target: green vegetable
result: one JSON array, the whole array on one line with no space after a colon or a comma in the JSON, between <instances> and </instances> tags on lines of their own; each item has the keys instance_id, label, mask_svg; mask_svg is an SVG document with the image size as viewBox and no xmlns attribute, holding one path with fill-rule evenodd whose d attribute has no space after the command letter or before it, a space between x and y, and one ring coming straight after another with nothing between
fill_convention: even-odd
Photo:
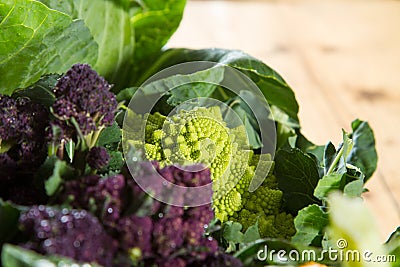
<instances>
[{"instance_id":1,"label":"green vegetable","mask_svg":"<svg viewBox=\"0 0 400 267\"><path fill-rule=\"evenodd\" d=\"M232 129L227 127L218 105L207 108L196 108L190 111L182 110L175 115L167 118L159 113L144 115L147 121L145 143L136 136L128 131L127 138L133 144L143 147L148 159L160 161L162 165L178 164L183 165L202 163L210 168L212 176L214 192L213 196L215 216L223 222L236 211L240 210L242 206L242 196L248 189L254 174L255 166L257 166L259 157L253 157L253 151L249 149L245 129L242 125ZM133 117L130 121L137 121ZM268 167L267 161L264 166Z\"/></svg>"},{"instance_id":2,"label":"green vegetable","mask_svg":"<svg viewBox=\"0 0 400 267\"><path fill-rule=\"evenodd\" d=\"M227 127L218 105L207 108L196 108L189 111L183 110L172 116L166 117L158 113L146 115L145 144L139 139L135 139L135 134L127 133L132 144L144 148L147 158L151 160L158 160L162 166L175 164L186 165L196 163L202 163L210 167L213 183L213 206L216 218L223 222L229 220L239 221L246 230L259 220L259 228L261 237L275 237L288 238L295 233L292 216L281 212L282 198L283 193L279 189L274 176L269 176L258 189L253 192L249 192L249 187L255 175L255 168L260 160L260 155L253 155L253 151L249 150L244 125L232 129ZM272 161L263 161L267 174L271 167Z\"/></svg>"},{"instance_id":3,"label":"green vegetable","mask_svg":"<svg viewBox=\"0 0 400 267\"><path fill-rule=\"evenodd\" d=\"M129 75L129 70L133 64L134 42L134 29L130 21L130 17L128 12L128 8L123 6L119 1L93 0L70 0L62 1L40 0L50 8L66 13L74 19L80 19L84 21L86 26L90 29L91 34L98 45L98 56L97 60L93 66L96 71L107 78L109 82L116 83L118 79L122 80Z\"/></svg>"},{"instance_id":4,"label":"green vegetable","mask_svg":"<svg viewBox=\"0 0 400 267\"><path fill-rule=\"evenodd\" d=\"M258 222L258 228L261 237L278 238L291 239L289 238L295 234L295 229L293 221L293 216L282 211L282 200L283 192L278 187L275 176L271 175L267 177L267 178L259 188L253 192L245 191L242 194L242 209L236 212L229 220L236 221L242 224L245 231Z\"/></svg>"},{"instance_id":5,"label":"green vegetable","mask_svg":"<svg viewBox=\"0 0 400 267\"><path fill-rule=\"evenodd\" d=\"M311 204L315 203L320 204L319 200L313 197L314 189L317 185L319 178L319 174L317 164L311 156L304 153L301 150L294 148L295 149L283 150L278 151L275 157L275 167L274 172L277 178L278 186L284 193L285 207L291 214L296 215L299 210Z\"/></svg>"},{"instance_id":6,"label":"green vegetable","mask_svg":"<svg viewBox=\"0 0 400 267\"><path fill-rule=\"evenodd\" d=\"M83 62L91 64L95 63L97 59L97 51L98 45L93 39L89 30L81 20L75 20L70 16L55 10L50 9L43 4L33 0L5 0L0 3L0 76L2 80L0 87L0 93L10 95L15 89L26 87L37 81L42 75L52 73L60 73L64 72L77 62Z\"/></svg>"},{"instance_id":7,"label":"green vegetable","mask_svg":"<svg viewBox=\"0 0 400 267\"><path fill-rule=\"evenodd\" d=\"M161 54L161 50L178 27L181 20L186 2L186 0L135 0L130 2L130 7L129 11L131 16L131 23L135 31L135 49L133 58L135 63L132 70L131 77L131 83L135 83L153 62L157 60L157 57Z\"/></svg>"},{"instance_id":8,"label":"green vegetable","mask_svg":"<svg viewBox=\"0 0 400 267\"><path fill-rule=\"evenodd\" d=\"M5 0L0 3L0 74L2 81L0 88L0 93L9 95L18 88L24 88L37 81L42 75L54 73L62 74L72 65L76 63L89 63L97 71L115 85L113 90L118 91L135 82L147 66L152 63L161 52L162 47L179 25L186 0L166 0L138 1L120 0L116 1L108 0L72 0L58 1L42 0L38 1L32 0ZM29 19L25 18L29 13Z\"/></svg>"}]
</instances>

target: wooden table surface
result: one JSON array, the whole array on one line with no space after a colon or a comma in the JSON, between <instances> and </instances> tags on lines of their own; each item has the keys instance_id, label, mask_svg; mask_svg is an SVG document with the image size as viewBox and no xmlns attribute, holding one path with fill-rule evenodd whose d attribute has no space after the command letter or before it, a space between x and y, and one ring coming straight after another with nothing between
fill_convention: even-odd
<instances>
[{"instance_id":1,"label":"wooden table surface","mask_svg":"<svg viewBox=\"0 0 400 267\"><path fill-rule=\"evenodd\" d=\"M379 158L378 169L367 185L370 191L364 195L365 202L377 219L383 240L400 224L400 50L400 1L382 0L344 1L310 0L276 0L274 1L189 1L180 27L168 44L169 47L207 48L216 47L242 50L260 59L280 73L294 90L300 106L300 116L303 132L314 142L324 144L330 139L335 145L341 141L341 127L349 131L351 120L358 118L369 121L375 132Z\"/></svg>"}]
</instances>

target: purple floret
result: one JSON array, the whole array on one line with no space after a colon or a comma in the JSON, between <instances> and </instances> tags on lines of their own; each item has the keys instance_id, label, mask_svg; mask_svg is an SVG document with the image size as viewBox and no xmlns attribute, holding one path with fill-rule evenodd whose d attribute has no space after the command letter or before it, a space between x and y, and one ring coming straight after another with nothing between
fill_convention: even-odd
<instances>
[{"instance_id":1,"label":"purple floret","mask_svg":"<svg viewBox=\"0 0 400 267\"><path fill-rule=\"evenodd\" d=\"M54 89L54 93L57 99L53 105L53 114L59 119L53 123L61 128L64 138L72 138L76 132L72 120L76 121L82 134L86 135L103 127L110 126L114 121L114 116L117 109L117 102L116 97L113 93L109 91L111 87L104 78L100 76L87 64L75 64L67 72L64 76L59 79Z\"/></svg>"},{"instance_id":2,"label":"purple floret","mask_svg":"<svg viewBox=\"0 0 400 267\"><path fill-rule=\"evenodd\" d=\"M7 140L15 137L19 135L18 131L19 123L19 118L18 114L19 112L17 108L17 102L12 97L0 95L0 137L3 140Z\"/></svg>"},{"instance_id":3,"label":"purple floret","mask_svg":"<svg viewBox=\"0 0 400 267\"><path fill-rule=\"evenodd\" d=\"M118 226L119 238L121 247L126 251L128 251L133 248L140 248L143 257L147 257L151 255L152 250L151 239L152 238L153 222L150 217L138 217L134 215L132 215L123 218L119 221Z\"/></svg>"},{"instance_id":4,"label":"purple floret","mask_svg":"<svg viewBox=\"0 0 400 267\"><path fill-rule=\"evenodd\" d=\"M19 168L24 172L34 171L41 165L46 157L47 147L46 148L45 130L49 123L48 114L47 110L42 106L32 102L27 98L22 98L14 99L8 96L0 95L0 137L1 147L8 147L3 153L0 166L0 174L7 174L11 166L15 165Z\"/></svg>"},{"instance_id":5,"label":"purple floret","mask_svg":"<svg viewBox=\"0 0 400 267\"><path fill-rule=\"evenodd\" d=\"M113 261L117 248L117 242L110 237L105 231L97 218L93 216L85 210L69 210L65 209L59 210L51 207L41 206L34 206L20 216L20 222L23 232L30 240L26 243L22 244L22 246L36 251L42 254L56 254L74 259L83 262L96 262L106 267L113 266Z\"/></svg>"},{"instance_id":6,"label":"purple floret","mask_svg":"<svg viewBox=\"0 0 400 267\"><path fill-rule=\"evenodd\" d=\"M176 217L174 218L163 218L155 222L153 233L153 241L156 248L156 252L163 257L167 257L178 250L182 245L184 240L183 229L183 219L180 217Z\"/></svg>"},{"instance_id":7,"label":"purple floret","mask_svg":"<svg viewBox=\"0 0 400 267\"><path fill-rule=\"evenodd\" d=\"M110 158L110 156L107 151L104 147L93 147L89 152L87 156L87 161L89 165L92 169L99 170L107 166L109 162Z\"/></svg>"},{"instance_id":8,"label":"purple floret","mask_svg":"<svg viewBox=\"0 0 400 267\"><path fill-rule=\"evenodd\" d=\"M73 208L79 208L93 211L96 216L107 226L114 227L119 219L121 215L122 204L125 187L125 178L121 175L116 175L111 177L103 178L97 175L92 175L69 181L64 184L64 189L59 198L59 202L69 202Z\"/></svg>"}]
</instances>

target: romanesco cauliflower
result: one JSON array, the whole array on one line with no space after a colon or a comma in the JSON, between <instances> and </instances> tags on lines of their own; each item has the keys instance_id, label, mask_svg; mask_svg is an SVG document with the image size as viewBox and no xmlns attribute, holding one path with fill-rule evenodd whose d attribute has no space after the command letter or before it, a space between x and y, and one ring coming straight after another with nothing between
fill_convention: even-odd
<instances>
[{"instance_id":1,"label":"romanesco cauliflower","mask_svg":"<svg viewBox=\"0 0 400 267\"><path fill-rule=\"evenodd\" d=\"M259 167L263 168L271 165L271 161L265 162L249 148L246 131L243 125L233 128L229 128L223 119L219 106L207 107L209 108L199 107L188 111L182 110L172 116L167 117L159 113L149 114L144 115L145 127L145 142L143 143L137 138L138 134L128 132L128 138L133 139L132 143L144 147L147 159L159 161L161 166L174 164L185 165L197 163L202 163L210 168L213 185L213 207L216 218L222 221L233 220L241 222L245 229L254 224L258 219L261 237L286 237L294 234L293 219L284 213L279 213L281 206L282 192L278 190L276 181L271 175L263 183L261 187L251 194L248 190L255 173L256 166L261 162ZM281 234L281 230L285 230L285 234ZM131 125L137 129L141 127ZM132 116L139 116L133 113Z\"/></svg>"}]
</instances>

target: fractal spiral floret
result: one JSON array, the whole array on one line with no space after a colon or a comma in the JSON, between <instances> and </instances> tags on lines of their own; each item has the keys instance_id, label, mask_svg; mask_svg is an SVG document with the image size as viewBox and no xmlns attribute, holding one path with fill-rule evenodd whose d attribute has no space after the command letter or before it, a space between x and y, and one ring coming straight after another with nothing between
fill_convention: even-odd
<instances>
[{"instance_id":1,"label":"fractal spiral floret","mask_svg":"<svg viewBox=\"0 0 400 267\"><path fill-rule=\"evenodd\" d=\"M282 200L282 195L273 176L269 176L255 192L249 193L249 187L255 175L255 170L260 160L260 155L254 155L248 144L246 130L243 125L233 128L229 128L224 120L219 105L210 107L197 107L191 110L182 110L169 117L157 113L144 115L145 127L145 143L136 138L139 134L132 134L131 143L144 149L148 159L160 161L161 166L175 164L186 165L198 162L209 167L213 184L213 207L216 217L221 221L233 220L242 222L245 229L259 221L260 234L265 237L289 237L294 234L293 218L285 213L281 212ZM283 235L276 229L287 228ZM137 114L129 114L137 117Z\"/></svg>"}]
</instances>

